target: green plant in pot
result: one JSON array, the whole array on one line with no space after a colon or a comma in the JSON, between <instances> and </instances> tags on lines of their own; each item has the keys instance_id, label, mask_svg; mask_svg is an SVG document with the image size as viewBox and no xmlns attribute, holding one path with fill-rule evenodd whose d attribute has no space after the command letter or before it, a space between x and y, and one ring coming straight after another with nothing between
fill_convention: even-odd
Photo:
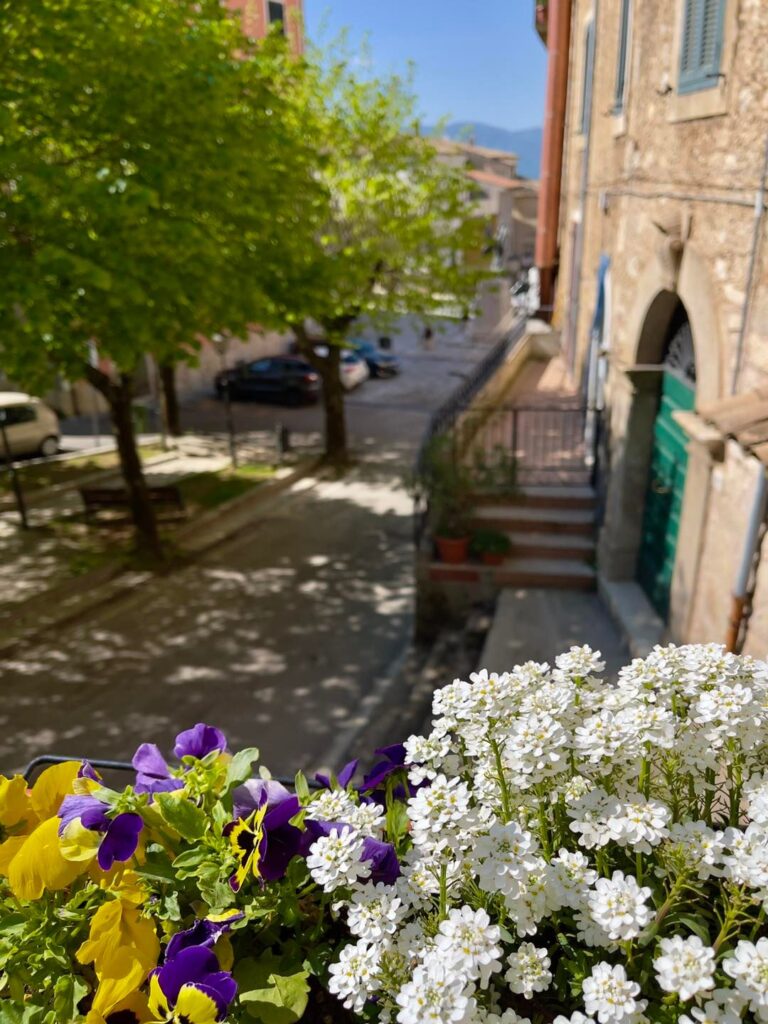
<instances>
[{"instance_id":1,"label":"green plant in pot","mask_svg":"<svg viewBox=\"0 0 768 1024\"><path fill-rule=\"evenodd\" d=\"M468 560L470 531L469 522L472 505L472 476L456 457L449 437L434 438L426 453L422 475L422 482L429 494L430 526L440 560L452 564L464 562Z\"/></svg>"},{"instance_id":2,"label":"green plant in pot","mask_svg":"<svg viewBox=\"0 0 768 1024\"><path fill-rule=\"evenodd\" d=\"M472 536L470 544L470 550L473 555L480 558L485 565L501 565L512 549L512 544L508 534L492 529L482 529L475 532Z\"/></svg>"}]
</instances>

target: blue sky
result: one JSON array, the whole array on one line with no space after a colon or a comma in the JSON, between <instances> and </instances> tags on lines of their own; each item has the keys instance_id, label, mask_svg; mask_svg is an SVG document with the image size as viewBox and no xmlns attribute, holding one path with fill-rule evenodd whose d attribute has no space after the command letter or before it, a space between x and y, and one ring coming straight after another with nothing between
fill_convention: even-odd
<instances>
[{"instance_id":1,"label":"blue sky","mask_svg":"<svg viewBox=\"0 0 768 1024\"><path fill-rule=\"evenodd\" d=\"M409 58L416 64L414 84L425 123L431 124L446 114L450 120L478 121L513 130L541 125L543 117L546 51L533 29L534 0L394 0L304 0L307 32L317 42L319 30L324 25L326 41L343 29L350 29L350 43L356 48L367 33L374 74L405 70Z\"/></svg>"}]
</instances>

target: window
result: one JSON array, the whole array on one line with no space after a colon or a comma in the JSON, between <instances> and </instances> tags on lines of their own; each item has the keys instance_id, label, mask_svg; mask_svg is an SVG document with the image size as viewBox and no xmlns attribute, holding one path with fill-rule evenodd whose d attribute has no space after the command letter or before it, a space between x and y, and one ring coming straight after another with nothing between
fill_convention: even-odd
<instances>
[{"instance_id":1,"label":"window","mask_svg":"<svg viewBox=\"0 0 768 1024\"><path fill-rule=\"evenodd\" d=\"M584 69L580 126L580 133L586 135L589 130L591 109L595 40L595 32L594 21L590 21L585 31L584 42Z\"/></svg>"},{"instance_id":2,"label":"window","mask_svg":"<svg viewBox=\"0 0 768 1024\"><path fill-rule=\"evenodd\" d=\"M17 405L4 407L0 412L0 419L4 419L5 426L12 426L28 422L35 422L37 417L35 409L31 406Z\"/></svg>"},{"instance_id":3,"label":"window","mask_svg":"<svg viewBox=\"0 0 768 1024\"><path fill-rule=\"evenodd\" d=\"M263 359L250 364L249 371L256 374L268 372L272 367L272 360L268 358L267 359Z\"/></svg>"},{"instance_id":4,"label":"window","mask_svg":"<svg viewBox=\"0 0 768 1024\"><path fill-rule=\"evenodd\" d=\"M720 71L725 0L684 0L678 92L689 93L716 87L718 83Z\"/></svg>"},{"instance_id":5,"label":"window","mask_svg":"<svg viewBox=\"0 0 768 1024\"><path fill-rule=\"evenodd\" d=\"M274 2L270 0L267 5L268 9L268 18L269 26L279 24L281 31L285 32L285 24L284 3L280 2Z\"/></svg>"},{"instance_id":6,"label":"window","mask_svg":"<svg viewBox=\"0 0 768 1024\"><path fill-rule=\"evenodd\" d=\"M629 50L631 6L631 0L621 0L621 17L617 67L614 98L613 114L621 114L624 109L626 91L628 76Z\"/></svg>"}]
</instances>

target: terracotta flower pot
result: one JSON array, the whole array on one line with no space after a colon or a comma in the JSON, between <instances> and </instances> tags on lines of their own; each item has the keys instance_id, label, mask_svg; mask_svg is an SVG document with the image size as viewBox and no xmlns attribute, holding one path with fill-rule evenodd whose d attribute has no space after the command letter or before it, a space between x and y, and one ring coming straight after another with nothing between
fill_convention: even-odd
<instances>
[{"instance_id":1,"label":"terracotta flower pot","mask_svg":"<svg viewBox=\"0 0 768 1024\"><path fill-rule=\"evenodd\" d=\"M486 551L481 554L481 560L484 565L493 566L502 565L505 557L502 553L494 552L490 552Z\"/></svg>"},{"instance_id":2,"label":"terracotta flower pot","mask_svg":"<svg viewBox=\"0 0 768 1024\"><path fill-rule=\"evenodd\" d=\"M452 564L458 564L468 561L469 545L469 537L459 538L436 537L435 540L437 547L440 560L445 563Z\"/></svg>"}]
</instances>

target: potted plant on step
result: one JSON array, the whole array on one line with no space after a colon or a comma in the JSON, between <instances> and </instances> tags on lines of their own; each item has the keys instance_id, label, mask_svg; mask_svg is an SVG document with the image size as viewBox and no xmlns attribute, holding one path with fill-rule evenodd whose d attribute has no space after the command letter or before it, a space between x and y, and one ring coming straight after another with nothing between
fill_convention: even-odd
<instances>
[{"instance_id":1,"label":"potted plant on step","mask_svg":"<svg viewBox=\"0 0 768 1024\"><path fill-rule=\"evenodd\" d=\"M440 560L450 564L456 564L468 561L470 535L469 520L472 504L472 477L468 470L457 457L449 437L434 438L425 455L422 477L422 482L429 497L429 519L432 533Z\"/></svg>"},{"instance_id":2,"label":"potted plant on step","mask_svg":"<svg viewBox=\"0 0 768 1024\"><path fill-rule=\"evenodd\" d=\"M470 544L471 553L480 559L485 565L494 566L501 565L512 549L512 544L508 534L492 529L482 529L475 532L472 536Z\"/></svg>"}]
</instances>

